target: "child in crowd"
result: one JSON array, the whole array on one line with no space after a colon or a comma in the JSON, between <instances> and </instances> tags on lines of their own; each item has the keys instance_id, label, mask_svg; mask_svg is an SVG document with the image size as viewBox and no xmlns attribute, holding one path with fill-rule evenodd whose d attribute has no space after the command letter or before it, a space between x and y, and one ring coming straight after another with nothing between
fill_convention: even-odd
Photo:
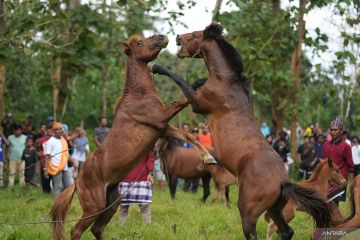
<instances>
[{"instance_id":1,"label":"child in crowd","mask_svg":"<svg viewBox=\"0 0 360 240\"><path fill-rule=\"evenodd\" d=\"M25 161L25 186L28 187L31 185L37 187L39 186L34 182L35 171L36 165L35 163L38 162L38 157L36 148L34 147L34 143L33 139L30 137L26 139L26 147L23 152L21 160Z\"/></svg>"}]
</instances>

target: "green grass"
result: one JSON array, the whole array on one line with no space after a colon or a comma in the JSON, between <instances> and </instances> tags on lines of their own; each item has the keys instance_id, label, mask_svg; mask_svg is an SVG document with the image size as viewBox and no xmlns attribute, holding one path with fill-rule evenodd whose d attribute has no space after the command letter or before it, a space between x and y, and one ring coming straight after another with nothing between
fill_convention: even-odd
<instances>
[{"instance_id":1,"label":"green grass","mask_svg":"<svg viewBox=\"0 0 360 240\"><path fill-rule=\"evenodd\" d=\"M129 217L124 226L118 225L118 213L114 215L113 219L107 226L105 232L106 239L144 239L149 240L154 239L177 239L181 240L194 239L224 239L228 240L235 239L244 239L241 227L241 221L236 203L237 195L236 187L232 187L230 195L231 199L230 208L224 208L221 203L213 204L210 196L206 205L199 202L202 190L195 194L189 193L185 193L181 190L178 190L176 200L171 200L168 191L160 192L156 184L153 193L153 203L151 207L152 217L152 225L143 225L137 206L131 207ZM22 189L16 186L13 190L5 189L0 189L0 222L35 222L49 219L48 214L52 206L53 200L51 196L43 193L37 189ZM0 225L0 239L51 239L49 224L41 224L39 225L22 225L16 226ZM294 240L310 239L313 228L313 221L308 215L298 212L296 218L290 223L295 232ZM75 194L67 220L81 217L81 210L76 193ZM265 239L266 235L266 224L262 217L258 220L257 230L259 239ZM70 240L70 229L76 223L66 223L66 235ZM95 239L88 229L81 239ZM349 210L348 203L341 205L343 213L347 214ZM176 224L176 235L172 229L173 224ZM279 239L277 235L274 239Z\"/></svg>"}]
</instances>

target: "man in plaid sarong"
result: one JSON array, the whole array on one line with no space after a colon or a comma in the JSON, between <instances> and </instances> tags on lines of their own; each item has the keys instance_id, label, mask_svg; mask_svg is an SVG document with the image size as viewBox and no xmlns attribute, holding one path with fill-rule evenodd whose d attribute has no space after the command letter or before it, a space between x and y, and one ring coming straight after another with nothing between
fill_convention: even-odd
<instances>
[{"instance_id":1,"label":"man in plaid sarong","mask_svg":"<svg viewBox=\"0 0 360 240\"><path fill-rule=\"evenodd\" d=\"M152 173L154 165L155 155L153 149L130 173L128 176L119 183L118 189L121 196L120 215L120 224L123 225L127 219L128 215L129 206L134 204L138 205L145 224L150 224L151 220L150 205L152 201L152 188L153 180Z\"/></svg>"}]
</instances>

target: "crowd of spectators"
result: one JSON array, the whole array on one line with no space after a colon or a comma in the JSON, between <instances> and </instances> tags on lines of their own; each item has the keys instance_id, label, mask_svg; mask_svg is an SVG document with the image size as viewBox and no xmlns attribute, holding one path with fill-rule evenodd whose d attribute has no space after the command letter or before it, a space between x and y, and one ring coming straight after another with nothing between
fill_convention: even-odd
<instances>
[{"instance_id":1,"label":"crowd of spectators","mask_svg":"<svg viewBox=\"0 0 360 240\"><path fill-rule=\"evenodd\" d=\"M64 123L56 122L51 115L36 128L32 116L30 116L23 122L17 122L11 113L7 113L1 122L0 135L0 187L14 187L17 177L20 186L41 188L46 193L52 192L55 197L76 179L86 159L91 153L88 139L86 136L86 130L80 126L76 127L70 131L68 125ZM99 127L94 130L94 138L97 145L101 143L106 137L109 131L107 124L106 117L101 117ZM8 173L8 178L4 178L4 174L5 168Z\"/></svg>"}]
</instances>

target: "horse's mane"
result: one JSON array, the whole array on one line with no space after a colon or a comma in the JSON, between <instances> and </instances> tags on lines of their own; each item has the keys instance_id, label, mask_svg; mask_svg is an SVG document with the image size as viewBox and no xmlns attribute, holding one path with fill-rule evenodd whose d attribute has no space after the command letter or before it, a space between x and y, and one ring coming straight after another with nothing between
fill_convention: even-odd
<instances>
[{"instance_id":1,"label":"horse's mane","mask_svg":"<svg viewBox=\"0 0 360 240\"><path fill-rule=\"evenodd\" d=\"M240 82L247 96L249 96L249 82L244 73L244 69L242 59L240 55L234 47L224 39L223 34L223 27L217 23L213 23L205 28L203 35L203 40L213 39L217 42L221 50L225 56L232 69L235 73L234 77L231 80L234 82Z\"/></svg>"}]
</instances>

